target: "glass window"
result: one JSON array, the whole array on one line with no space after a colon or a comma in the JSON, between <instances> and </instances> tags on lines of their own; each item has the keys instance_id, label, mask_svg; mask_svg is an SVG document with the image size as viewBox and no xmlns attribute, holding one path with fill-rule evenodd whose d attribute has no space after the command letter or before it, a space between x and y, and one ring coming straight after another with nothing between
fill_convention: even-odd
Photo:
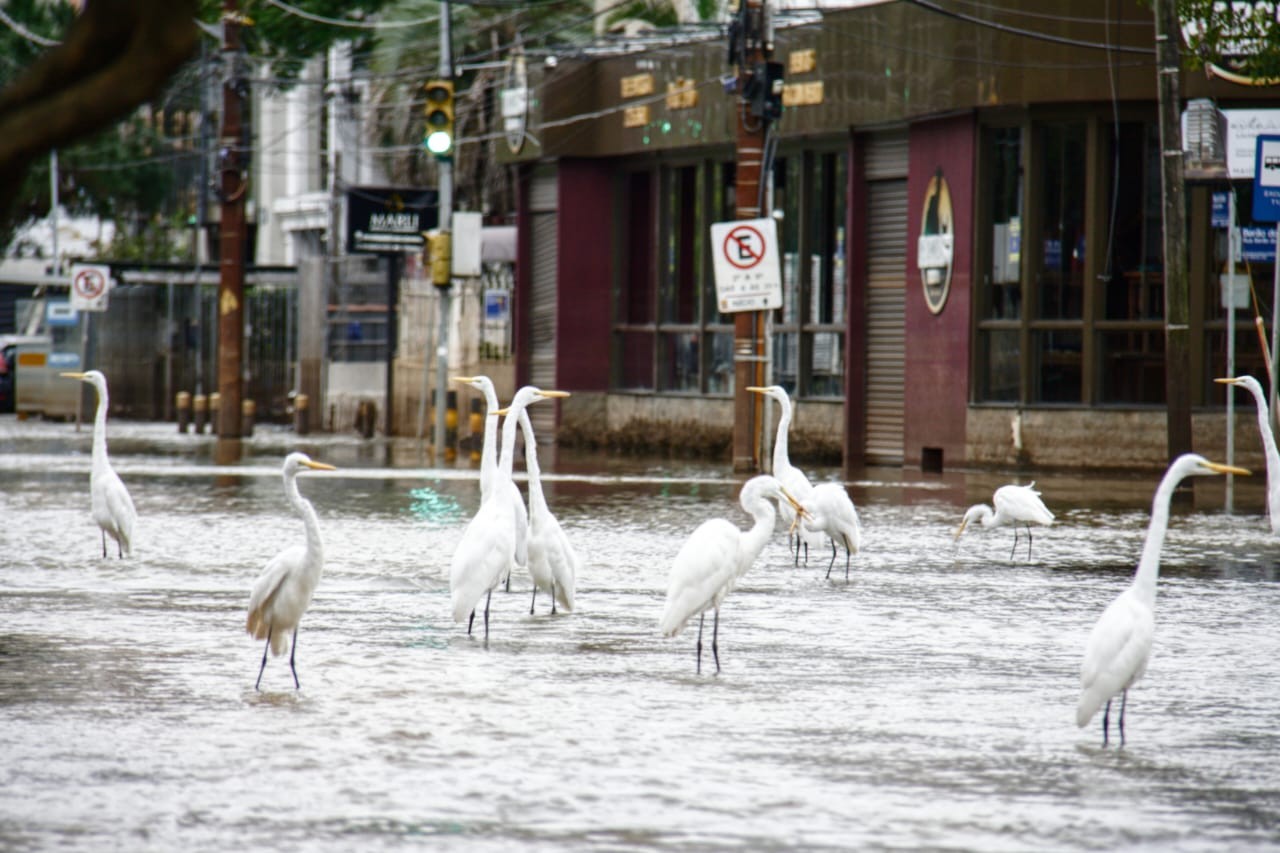
<instances>
[{"instance_id":1,"label":"glass window","mask_svg":"<svg viewBox=\"0 0 1280 853\"><path fill-rule=\"evenodd\" d=\"M1034 332L1032 348L1035 361L1033 401L1047 403L1080 403L1082 399L1082 333L1078 331L1051 330Z\"/></svg>"},{"instance_id":2,"label":"glass window","mask_svg":"<svg viewBox=\"0 0 1280 853\"><path fill-rule=\"evenodd\" d=\"M986 401L1015 403L1019 401L1020 375L1020 362L1019 331L1015 329L998 329L984 332L980 337L980 361L983 371L979 378L979 398Z\"/></svg>"},{"instance_id":3,"label":"glass window","mask_svg":"<svg viewBox=\"0 0 1280 853\"><path fill-rule=\"evenodd\" d=\"M1043 125L1040 129L1040 159L1039 214L1036 247L1039 255L1036 279L1036 291L1039 317L1045 319L1079 319L1083 317L1084 257L1085 248L1084 209L1086 181L1086 125L1082 122Z\"/></svg>"},{"instance_id":4,"label":"glass window","mask_svg":"<svg viewBox=\"0 0 1280 853\"><path fill-rule=\"evenodd\" d=\"M1161 404L1165 401L1164 334L1162 330L1142 331L1109 331L1098 334L1098 355L1100 374L1098 401L1104 404L1124 403Z\"/></svg>"},{"instance_id":5,"label":"glass window","mask_svg":"<svg viewBox=\"0 0 1280 853\"><path fill-rule=\"evenodd\" d=\"M1107 141L1113 155L1107 159L1108 168L1114 170L1111 220L1108 224L1109 257L1104 258L1102 315L1105 320L1158 320L1164 316L1161 179L1158 128L1152 122L1129 122L1111 126Z\"/></svg>"},{"instance_id":6,"label":"glass window","mask_svg":"<svg viewBox=\"0 0 1280 853\"><path fill-rule=\"evenodd\" d=\"M983 316L990 319L1015 319L1021 317L1022 167L1021 128L995 128L986 133L986 158L990 166L991 205L989 286L983 300Z\"/></svg>"}]
</instances>

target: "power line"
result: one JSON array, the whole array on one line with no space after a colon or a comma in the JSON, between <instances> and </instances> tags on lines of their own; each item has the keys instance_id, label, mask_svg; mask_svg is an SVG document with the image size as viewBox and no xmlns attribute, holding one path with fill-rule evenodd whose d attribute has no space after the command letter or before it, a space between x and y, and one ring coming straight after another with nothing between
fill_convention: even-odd
<instances>
[{"instance_id":1,"label":"power line","mask_svg":"<svg viewBox=\"0 0 1280 853\"><path fill-rule=\"evenodd\" d=\"M294 16L317 23L338 27L366 30L381 30L423 26L438 22L440 16L406 21L357 21L346 19L336 19L318 15L290 5L278 0L265 0L268 4Z\"/></svg>"},{"instance_id":2,"label":"power line","mask_svg":"<svg viewBox=\"0 0 1280 853\"><path fill-rule=\"evenodd\" d=\"M1010 26L952 10L946 9L928 0L906 0L904 1L936 14L1017 36L1082 48L1151 55L1155 55L1155 49L1134 46L1105 44L1060 36L1033 30Z\"/></svg>"}]
</instances>

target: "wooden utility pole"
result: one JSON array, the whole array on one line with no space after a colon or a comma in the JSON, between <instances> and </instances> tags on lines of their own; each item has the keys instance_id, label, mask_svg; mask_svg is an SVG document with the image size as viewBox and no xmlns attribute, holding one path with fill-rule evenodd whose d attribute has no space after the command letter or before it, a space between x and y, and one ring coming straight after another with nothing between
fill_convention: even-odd
<instances>
[{"instance_id":1,"label":"wooden utility pole","mask_svg":"<svg viewBox=\"0 0 1280 853\"><path fill-rule=\"evenodd\" d=\"M242 344L244 332L243 311L245 246L246 242L245 209L248 173L242 108L248 95L248 84L239 55L241 21L237 0L223 0L223 111L219 159L219 195L221 202L220 240L220 279L218 301L218 386L220 402L216 457L219 464L237 460L240 455L242 388Z\"/></svg>"},{"instance_id":2,"label":"wooden utility pole","mask_svg":"<svg viewBox=\"0 0 1280 853\"><path fill-rule=\"evenodd\" d=\"M768 123L767 119L753 115L751 100L745 95L754 75L758 75L767 57L765 9L762 0L740 0L736 32L731 34L731 50L738 63L737 87L738 103L736 136L735 215L738 220L759 218L763 159ZM734 351L735 365L733 451L733 471L752 472L759 470L759 443L757 435L764 397L747 392L746 387L766 385L764 357L765 313L761 311L746 311L735 314Z\"/></svg>"},{"instance_id":3,"label":"wooden utility pole","mask_svg":"<svg viewBox=\"0 0 1280 853\"><path fill-rule=\"evenodd\" d=\"M1175 0L1153 0L1155 22L1160 143L1162 155L1163 238L1166 360L1167 446L1170 461L1192 449L1192 428L1190 404L1189 306L1183 154L1180 121L1180 35Z\"/></svg>"}]
</instances>

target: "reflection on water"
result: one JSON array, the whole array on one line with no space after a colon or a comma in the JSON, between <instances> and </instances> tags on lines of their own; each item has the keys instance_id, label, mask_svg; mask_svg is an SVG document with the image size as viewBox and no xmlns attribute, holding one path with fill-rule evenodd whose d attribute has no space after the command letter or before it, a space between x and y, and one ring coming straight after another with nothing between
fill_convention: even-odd
<instances>
[{"instance_id":1,"label":"reflection on water","mask_svg":"<svg viewBox=\"0 0 1280 853\"><path fill-rule=\"evenodd\" d=\"M1197 485L1196 505L1174 515L1158 597L1156 650L1146 677L1130 694L1125 750L1100 749L1100 726L1074 727L1079 661L1089 626L1134 571L1155 478L1035 477L1059 522L1036 533L1032 562L1009 560L1009 528L950 537L964 508L1010 478L869 471L852 486L866 532L851 580L823 581L827 554L793 569L781 531L724 605L720 628L721 676L694 675L694 631L666 641L656 634L667 570L685 535L712 514L746 525L732 479L715 466L567 459L548 470L547 498L584 558L576 613L530 616L527 577L495 596L489 649L449 620L448 558L478 499L474 470L433 471L426 462L389 469L337 441L309 448L318 458L349 467L335 475L303 475L299 486L319 511L327 548L327 569L299 633L297 692L284 658L269 661L260 694L252 689L261 647L243 631L249 587L267 557L303 535L281 494L278 453L260 453L229 469L178 448L113 441L113 454L140 510L136 557L103 561L87 507L87 444L65 438L0 454L4 520L0 535L0 849L347 849L430 845L434 849L940 848L971 849L1258 847L1280 843L1280 642L1274 629L1280 544L1266 530L1258 487L1243 493L1240 515L1221 514L1221 485Z\"/></svg>"}]
</instances>

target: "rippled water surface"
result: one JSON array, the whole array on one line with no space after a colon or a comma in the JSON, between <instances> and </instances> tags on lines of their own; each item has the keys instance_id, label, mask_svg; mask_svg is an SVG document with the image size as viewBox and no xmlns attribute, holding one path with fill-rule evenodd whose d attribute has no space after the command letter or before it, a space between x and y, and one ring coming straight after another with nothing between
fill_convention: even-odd
<instances>
[{"instance_id":1,"label":"rippled water surface","mask_svg":"<svg viewBox=\"0 0 1280 853\"><path fill-rule=\"evenodd\" d=\"M828 582L826 553L795 569L780 530L721 611L721 675L694 674L694 631L666 640L656 632L670 562L686 536L706 517L725 516L744 526L735 479L720 466L543 456L549 502L585 559L574 613L549 616L545 594L531 617L527 577L494 596L489 648L449 619L448 559L479 498L473 469L432 470L409 452L317 438L308 449L343 470L300 479L321 520L327 547L325 573L298 637L296 692L285 657L269 660L260 693L253 690L262 648L243 631L249 587L267 558L303 533L284 501L278 469L290 437L256 438L242 464L214 466L203 443L151 427L113 424L112 455L140 510L135 556L104 560L88 508L88 437L69 426L0 422L0 849L364 850L393 848L581 850L839 848L1009 849L1252 848L1280 844L1280 590L1275 581L1280 545L1261 516L1261 483L1239 486L1236 514L1222 513L1222 481L1198 483L1194 503L1175 510L1158 590L1156 648L1146 677L1130 694L1125 749L1100 749L1100 725L1074 726L1080 656L1090 625L1133 574L1156 477L1096 478L1032 473L1059 520L1011 560L1009 528L950 538L964 508L1015 476L870 470L849 487L864 520L864 546L846 583L842 555Z\"/></svg>"}]
</instances>

